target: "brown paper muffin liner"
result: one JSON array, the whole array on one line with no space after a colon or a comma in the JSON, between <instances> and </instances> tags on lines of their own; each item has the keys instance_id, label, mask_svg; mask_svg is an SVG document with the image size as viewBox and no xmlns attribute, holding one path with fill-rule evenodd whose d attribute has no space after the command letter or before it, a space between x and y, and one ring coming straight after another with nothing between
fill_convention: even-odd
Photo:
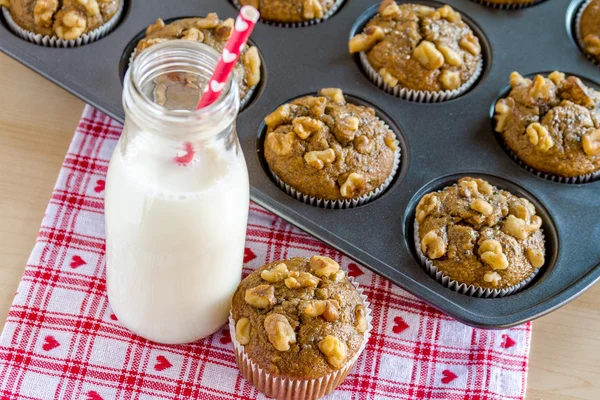
<instances>
[{"instance_id":1,"label":"brown paper muffin liner","mask_svg":"<svg viewBox=\"0 0 600 400\"><path fill-rule=\"evenodd\" d=\"M340 7L344 2L344 0L336 0L336 1L330 10L321 18L313 19L306 21L291 23L287 23L268 20L261 18L258 20L262 23L269 25L278 27L293 28L304 27L318 24L326 20L334 14ZM238 10L242 7L238 0L232 0L232 2Z\"/></svg>"},{"instance_id":2,"label":"brown paper muffin liner","mask_svg":"<svg viewBox=\"0 0 600 400\"><path fill-rule=\"evenodd\" d=\"M383 184L373 191L372 191L357 198L340 200L330 200L322 199L302 193L283 181L274 171L270 170L272 176L279 187L290 196L307 204L321 208L334 209L347 209L365 204L375 199L383 193L389 186L392 182L400 164L401 154L401 149L399 145L394 155L394 163L390 174ZM388 129L390 128L386 125L385 125Z\"/></svg>"},{"instance_id":3,"label":"brown paper muffin liner","mask_svg":"<svg viewBox=\"0 0 600 400\"><path fill-rule=\"evenodd\" d=\"M478 79L483 69L483 60L481 59L477 64L475 71L468 81L457 89L440 91L425 91L409 89L399 86L392 87L385 83L382 76L373 68L369 62L365 52L360 52L359 57L361 64L370 80L380 88L388 93L400 98L412 101L424 103L443 102L457 97L465 93Z\"/></svg>"},{"instance_id":4,"label":"brown paper muffin liner","mask_svg":"<svg viewBox=\"0 0 600 400\"><path fill-rule=\"evenodd\" d=\"M526 3L520 3L500 4L487 1L483 0L470 0L472 1L490 8L505 10L517 10L526 8L534 6L544 2L545 0L539 0Z\"/></svg>"},{"instance_id":5,"label":"brown paper muffin liner","mask_svg":"<svg viewBox=\"0 0 600 400\"><path fill-rule=\"evenodd\" d=\"M344 380L355 364L368 342L372 328L372 319L369 301L357 282L348 277L349 281L354 285L359 293L365 307L368 327L363 336L363 343L355 354L341 369L319 378L311 379L296 379L270 374L253 362L244 350L244 346L237 341L235 333L235 322L230 311L229 322L229 328L237 364L244 378L257 388L261 392L271 398L291 400L311 400L320 398L334 391Z\"/></svg>"},{"instance_id":6,"label":"brown paper muffin liner","mask_svg":"<svg viewBox=\"0 0 600 400\"><path fill-rule=\"evenodd\" d=\"M519 284L503 289L492 289L480 287L473 285L468 285L452 279L443 272L438 269L429 258L422 253L419 238L419 225L415 218L414 225L414 243L421 265L427 273L439 283L452 290L461 294L479 298L498 298L503 297L517 293L528 285L538 273L540 269L535 269L531 275Z\"/></svg>"},{"instance_id":7,"label":"brown paper muffin liner","mask_svg":"<svg viewBox=\"0 0 600 400\"><path fill-rule=\"evenodd\" d=\"M260 83L258 84L249 88L248 91L244 97L240 99L239 111L241 112L244 108L244 107L248 105L256 89ZM129 58L128 63L128 69L131 65L131 64L137 53L137 49L134 49Z\"/></svg>"},{"instance_id":8,"label":"brown paper muffin liner","mask_svg":"<svg viewBox=\"0 0 600 400\"><path fill-rule=\"evenodd\" d=\"M111 31L115 27L121 16L124 8L124 0L121 0L119 7L111 19L98 28L82 35L78 38L73 40L67 40L54 36L37 34L33 32L24 29L17 24L13 19L8 8L2 6L2 12L9 27L13 32L23 39L36 44L47 47L59 47L64 48L81 46L95 41L103 37Z\"/></svg>"},{"instance_id":9,"label":"brown paper muffin liner","mask_svg":"<svg viewBox=\"0 0 600 400\"><path fill-rule=\"evenodd\" d=\"M581 37L580 24L584 9L592 2L592 0L588 0L583 2L579 7L576 15L575 24L575 38L579 48L585 56L590 61L597 66L600 67L600 62L592 55L585 52L585 48L583 38Z\"/></svg>"}]
</instances>

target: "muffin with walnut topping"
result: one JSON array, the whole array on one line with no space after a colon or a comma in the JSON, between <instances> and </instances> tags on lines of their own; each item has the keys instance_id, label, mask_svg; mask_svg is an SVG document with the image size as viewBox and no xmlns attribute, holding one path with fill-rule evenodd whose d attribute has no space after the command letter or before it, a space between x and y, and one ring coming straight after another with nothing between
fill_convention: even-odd
<instances>
[{"instance_id":1,"label":"muffin with walnut topping","mask_svg":"<svg viewBox=\"0 0 600 400\"><path fill-rule=\"evenodd\" d=\"M262 392L271 397L284 398L318 398L325 395L340 385L365 346L370 328L370 315L366 299L347 278L337 262L327 257L314 255L310 258L294 258L270 263L256 270L241 282L233 297L230 321L230 330L234 344L236 359L243 375Z\"/></svg>"},{"instance_id":2,"label":"muffin with walnut topping","mask_svg":"<svg viewBox=\"0 0 600 400\"><path fill-rule=\"evenodd\" d=\"M38 44L54 47L63 47L81 45L102 37L112 29L118 20L123 8L122 0L67 0L63 1L53 0L0 0L0 5L4 6L3 13L10 27L23 38Z\"/></svg>"},{"instance_id":3,"label":"muffin with walnut topping","mask_svg":"<svg viewBox=\"0 0 600 400\"><path fill-rule=\"evenodd\" d=\"M264 145L264 156L276 180L287 193L307 203L332 208L356 206L375 198L389 185L398 166L400 153L396 136L385 123L378 118L372 108L348 102L340 88L327 88L321 90L317 96L305 96L282 105L264 119L267 129Z\"/></svg>"},{"instance_id":4,"label":"muffin with walnut topping","mask_svg":"<svg viewBox=\"0 0 600 400\"><path fill-rule=\"evenodd\" d=\"M580 46L589 58L597 64L600 64L600 0L590 0L582 5L577 17L577 31L576 35Z\"/></svg>"},{"instance_id":5,"label":"muffin with walnut topping","mask_svg":"<svg viewBox=\"0 0 600 400\"><path fill-rule=\"evenodd\" d=\"M463 177L455 184L440 191L426 194L420 201L416 209L415 230L415 247L427 271L439 282L458 292L479 297L496 297L514 293L525 286L545 263L545 251L544 236L541 229L542 219L537 215L534 205L525 198L520 198L507 191L499 189L483 179Z\"/></svg>"},{"instance_id":6,"label":"muffin with walnut topping","mask_svg":"<svg viewBox=\"0 0 600 400\"><path fill-rule=\"evenodd\" d=\"M399 97L417 101L443 101L457 96L465 92L476 80L481 73L482 65L481 47L478 39L456 10L448 5L436 8L418 4L398 4L391 0L385 0L380 5L377 13L366 25L362 33L355 35L349 42L349 53L359 53L361 63L371 80L386 91Z\"/></svg>"},{"instance_id":7,"label":"muffin with walnut topping","mask_svg":"<svg viewBox=\"0 0 600 400\"><path fill-rule=\"evenodd\" d=\"M496 131L502 136L503 141L516 160L529 170L549 179L573 183L584 182L597 177L600 172L600 92L588 87L576 76L567 77L562 73L555 71L546 78L539 74L532 79L525 78L515 71L510 76L511 91L507 97L499 100L495 106Z\"/></svg>"},{"instance_id":8,"label":"muffin with walnut topping","mask_svg":"<svg viewBox=\"0 0 600 400\"><path fill-rule=\"evenodd\" d=\"M262 21L282 26L303 26L318 23L328 18L336 12L344 0L233 0L235 5L239 8L246 5L252 6L260 11Z\"/></svg>"},{"instance_id":9,"label":"muffin with walnut topping","mask_svg":"<svg viewBox=\"0 0 600 400\"><path fill-rule=\"evenodd\" d=\"M135 51L136 55L152 45L170 40L188 40L203 43L213 48L221 54L227 42L232 33L234 24L233 18L221 21L216 13L211 13L203 18L189 18L177 20L167 25L160 18L146 29L146 35L137 45ZM238 84L240 98L242 106L248 101L261 78L261 61L258 50L255 46L244 45L233 71L235 77ZM169 74L170 79L166 79L162 82L157 82L157 90L161 90L160 97L167 104L160 104L168 106L169 97L176 99L181 97L181 93L186 91L194 91L195 96L187 96L194 98L197 104L199 82L189 82L185 73Z\"/></svg>"}]
</instances>

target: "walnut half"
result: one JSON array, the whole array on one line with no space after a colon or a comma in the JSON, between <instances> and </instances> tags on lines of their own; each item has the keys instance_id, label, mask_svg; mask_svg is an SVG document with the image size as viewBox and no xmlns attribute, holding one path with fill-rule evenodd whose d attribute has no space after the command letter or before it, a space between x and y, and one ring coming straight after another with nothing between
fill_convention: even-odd
<instances>
[{"instance_id":1,"label":"walnut half","mask_svg":"<svg viewBox=\"0 0 600 400\"><path fill-rule=\"evenodd\" d=\"M311 270L316 276L321 277L330 277L336 273L340 268L339 264L334 260L328 257L315 255L311 257L309 264L311 268Z\"/></svg>"},{"instance_id":2,"label":"walnut half","mask_svg":"<svg viewBox=\"0 0 600 400\"><path fill-rule=\"evenodd\" d=\"M362 175L358 173L352 172L348 177L342 186L341 185L340 191L341 195L345 198L351 198L357 195L363 188L365 183L365 179Z\"/></svg>"},{"instance_id":3,"label":"walnut half","mask_svg":"<svg viewBox=\"0 0 600 400\"><path fill-rule=\"evenodd\" d=\"M287 351L290 349L290 345L296 343L296 335L294 330L287 318L284 315L273 313L267 316L264 321L264 327L270 342L278 351Z\"/></svg>"},{"instance_id":4,"label":"walnut half","mask_svg":"<svg viewBox=\"0 0 600 400\"><path fill-rule=\"evenodd\" d=\"M336 300L313 300L305 302L302 312L306 315L310 317L315 317L322 316L326 321L333 322L339 319L339 302Z\"/></svg>"},{"instance_id":5,"label":"walnut half","mask_svg":"<svg viewBox=\"0 0 600 400\"><path fill-rule=\"evenodd\" d=\"M247 289L245 293L245 301L250 305L262 309L266 309L271 307L276 304L277 300L276 300L273 286L265 284L249 289Z\"/></svg>"},{"instance_id":6,"label":"walnut half","mask_svg":"<svg viewBox=\"0 0 600 400\"><path fill-rule=\"evenodd\" d=\"M341 368L344 364L346 360L347 356L347 348L346 344L336 337L331 335L328 335L317 344L320 350L326 357L329 364L336 368Z\"/></svg>"},{"instance_id":7,"label":"walnut half","mask_svg":"<svg viewBox=\"0 0 600 400\"><path fill-rule=\"evenodd\" d=\"M245 345L249 343L250 341L251 324L248 318L243 317L238 320L236 324L236 338L240 344Z\"/></svg>"},{"instance_id":8,"label":"walnut half","mask_svg":"<svg viewBox=\"0 0 600 400\"><path fill-rule=\"evenodd\" d=\"M421 250L425 255L431 259L436 259L441 257L446 254L447 246L443 239L434 231L430 231L421 239Z\"/></svg>"},{"instance_id":9,"label":"walnut half","mask_svg":"<svg viewBox=\"0 0 600 400\"><path fill-rule=\"evenodd\" d=\"M280 282L284 280L288 277L289 273L286 263L280 263L275 266L269 270L263 270L261 273L261 278L266 281L272 283Z\"/></svg>"},{"instance_id":10,"label":"walnut half","mask_svg":"<svg viewBox=\"0 0 600 400\"><path fill-rule=\"evenodd\" d=\"M600 154L600 129L595 129L590 132L582 136L582 140L581 141L584 152L589 156L595 156Z\"/></svg>"},{"instance_id":11,"label":"walnut half","mask_svg":"<svg viewBox=\"0 0 600 400\"><path fill-rule=\"evenodd\" d=\"M365 29L364 32L354 36L349 42L349 49L350 53L354 53L366 51L370 50L376 43L382 40L385 36L384 30L377 26L372 26Z\"/></svg>"}]
</instances>

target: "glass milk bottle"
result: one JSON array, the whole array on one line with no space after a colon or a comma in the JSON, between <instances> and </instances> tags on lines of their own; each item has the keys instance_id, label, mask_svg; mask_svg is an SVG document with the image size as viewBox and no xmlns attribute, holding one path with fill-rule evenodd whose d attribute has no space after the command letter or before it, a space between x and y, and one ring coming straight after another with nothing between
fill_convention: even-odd
<instances>
[{"instance_id":1,"label":"glass milk bottle","mask_svg":"<svg viewBox=\"0 0 600 400\"><path fill-rule=\"evenodd\" d=\"M211 334L224 324L228 317L231 298L241 278L249 201L248 172L236 133L235 122L239 107L238 89L234 78L227 84L216 102L202 110L193 110L199 98L199 90L209 79L219 57L216 51L205 45L188 41L178 40L155 45L142 52L135 60L124 78L123 101L126 117L123 132L110 161L107 179L105 204L108 299L121 324L140 336L153 341L170 344L191 342ZM158 104L165 104L165 92L169 97L169 109ZM160 85L165 82L171 82L167 93ZM177 102L189 109L178 109Z\"/></svg>"}]
</instances>

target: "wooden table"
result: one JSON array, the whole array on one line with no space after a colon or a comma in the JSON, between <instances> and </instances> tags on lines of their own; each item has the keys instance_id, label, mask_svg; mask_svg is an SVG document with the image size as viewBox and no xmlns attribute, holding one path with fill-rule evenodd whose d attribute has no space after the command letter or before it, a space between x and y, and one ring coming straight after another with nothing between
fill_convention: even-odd
<instances>
[{"instance_id":1,"label":"wooden table","mask_svg":"<svg viewBox=\"0 0 600 400\"><path fill-rule=\"evenodd\" d=\"M0 329L2 328L29 254L32 248L47 204L60 167L83 108L84 103L6 56L0 52L0 193ZM564 399L600 399L600 285L597 285L572 303L534 323L527 398L543 400Z\"/></svg>"}]
</instances>

